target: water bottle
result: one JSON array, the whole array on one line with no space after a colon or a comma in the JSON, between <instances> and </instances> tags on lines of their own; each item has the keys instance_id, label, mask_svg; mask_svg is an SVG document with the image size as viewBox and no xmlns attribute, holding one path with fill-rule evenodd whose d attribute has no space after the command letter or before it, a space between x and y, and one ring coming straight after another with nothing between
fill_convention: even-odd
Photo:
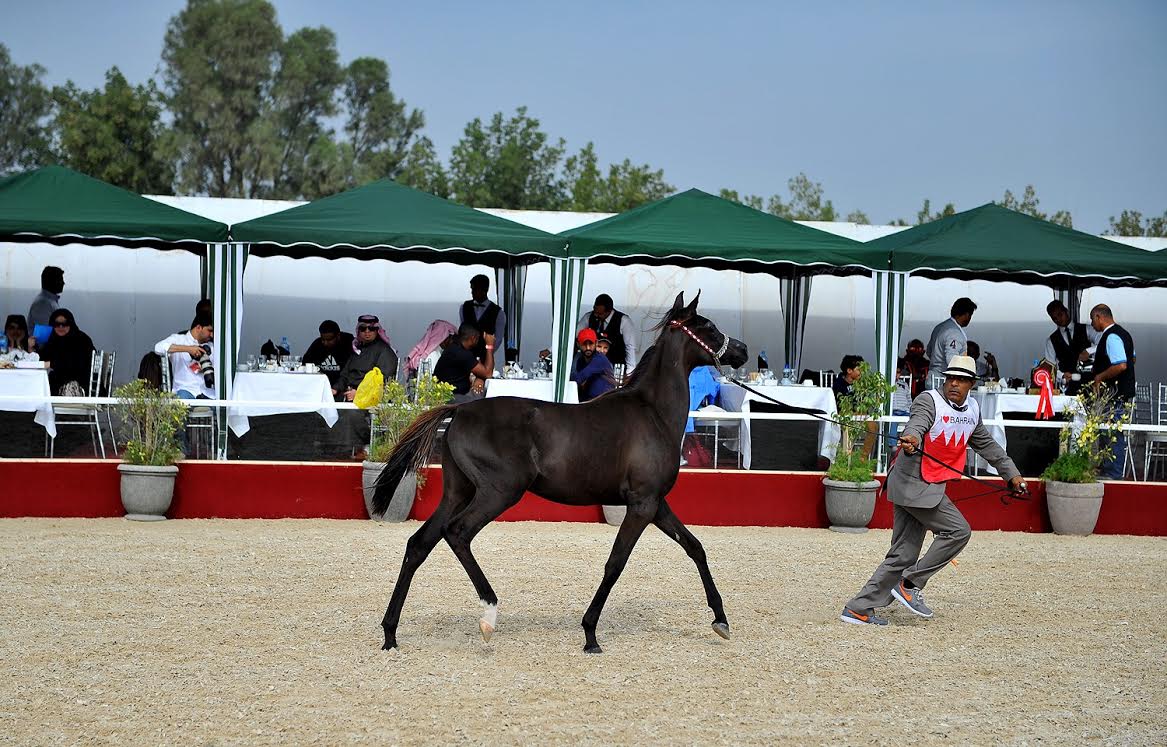
<instances>
[{"instance_id":1,"label":"water bottle","mask_svg":"<svg viewBox=\"0 0 1167 747\"><path fill-rule=\"evenodd\" d=\"M0 355L4 355L8 353L9 348L7 334L0 335Z\"/></svg>"},{"instance_id":2,"label":"water bottle","mask_svg":"<svg viewBox=\"0 0 1167 747\"><path fill-rule=\"evenodd\" d=\"M789 386L794 384L794 373L793 369L789 364L785 364L783 370L782 385Z\"/></svg>"},{"instance_id":3,"label":"water bottle","mask_svg":"<svg viewBox=\"0 0 1167 747\"><path fill-rule=\"evenodd\" d=\"M426 379L431 375L430 366L430 360L423 360L421 364L419 375L419 379Z\"/></svg>"},{"instance_id":4,"label":"water bottle","mask_svg":"<svg viewBox=\"0 0 1167 747\"><path fill-rule=\"evenodd\" d=\"M757 357L757 364L759 372L769 369L768 361L768 357L765 349L762 349Z\"/></svg>"},{"instance_id":5,"label":"water bottle","mask_svg":"<svg viewBox=\"0 0 1167 747\"><path fill-rule=\"evenodd\" d=\"M284 350L283 356L291 356L291 350L289 341L287 336L283 336L281 339L280 347L283 352Z\"/></svg>"}]
</instances>

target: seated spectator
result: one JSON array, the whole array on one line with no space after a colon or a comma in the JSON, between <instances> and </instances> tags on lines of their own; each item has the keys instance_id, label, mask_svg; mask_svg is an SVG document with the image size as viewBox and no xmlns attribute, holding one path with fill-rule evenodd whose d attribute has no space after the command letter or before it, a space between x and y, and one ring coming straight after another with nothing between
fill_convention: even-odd
<instances>
[{"instance_id":1,"label":"seated spectator","mask_svg":"<svg viewBox=\"0 0 1167 747\"><path fill-rule=\"evenodd\" d=\"M840 372L836 377L832 386L837 406L840 398L851 394L853 389L852 385L860 377L860 365L865 360L859 355L845 355L842 359L840 365Z\"/></svg>"},{"instance_id":2,"label":"seated spectator","mask_svg":"<svg viewBox=\"0 0 1167 747\"><path fill-rule=\"evenodd\" d=\"M85 396L89 384L94 346L91 338L77 327L74 316L67 308L57 308L49 317L52 335L41 351L41 359L50 362L49 378L52 394L59 396Z\"/></svg>"},{"instance_id":3,"label":"seated spectator","mask_svg":"<svg viewBox=\"0 0 1167 747\"><path fill-rule=\"evenodd\" d=\"M317 365L321 373L327 376L331 387L335 389L340 371L353 353L354 335L340 330L338 323L332 320L325 320L318 326L319 337L312 342L303 356L303 363L311 363Z\"/></svg>"},{"instance_id":4,"label":"seated spectator","mask_svg":"<svg viewBox=\"0 0 1167 747\"><path fill-rule=\"evenodd\" d=\"M577 341L580 351L573 362L570 379L578 384L579 392L579 402L586 402L614 389L613 365L605 355L597 352L597 334L592 328L586 328L578 332Z\"/></svg>"},{"instance_id":5,"label":"seated spectator","mask_svg":"<svg viewBox=\"0 0 1167 747\"><path fill-rule=\"evenodd\" d=\"M332 393L345 401L352 401L356 393L356 389L366 375L375 367L380 368L382 374L387 381L396 378L398 365L398 356L392 347L386 331L376 315L363 315L358 318L355 337L352 346L352 353L340 371Z\"/></svg>"},{"instance_id":6,"label":"seated spectator","mask_svg":"<svg viewBox=\"0 0 1167 747\"><path fill-rule=\"evenodd\" d=\"M7 339L9 353L16 359L22 357L26 354L36 352L36 339L30 335L26 320L23 315L14 314L7 317L4 334Z\"/></svg>"},{"instance_id":7,"label":"seated spectator","mask_svg":"<svg viewBox=\"0 0 1167 747\"><path fill-rule=\"evenodd\" d=\"M899 376L911 376L911 398L913 399L926 389L929 369L929 363L925 351L924 343L918 339L912 339L907 346L905 355L898 360L898 368L897 372Z\"/></svg>"},{"instance_id":8,"label":"seated spectator","mask_svg":"<svg viewBox=\"0 0 1167 747\"><path fill-rule=\"evenodd\" d=\"M966 345L967 355L975 360L976 366L976 371L978 379L983 380L989 379L996 380L1000 378L996 358L990 353L985 353L983 361L981 358L981 351L978 343L970 340Z\"/></svg>"},{"instance_id":9,"label":"seated spectator","mask_svg":"<svg viewBox=\"0 0 1167 747\"><path fill-rule=\"evenodd\" d=\"M432 321L419 341L411 348L406 361L406 379L415 377L425 361L429 361L430 365L428 370L432 373L436 364L442 353L457 337L458 331L452 323L441 319Z\"/></svg>"},{"instance_id":10,"label":"seated spectator","mask_svg":"<svg viewBox=\"0 0 1167 747\"><path fill-rule=\"evenodd\" d=\"M188 331L173 334L158 342L154 347L155 354L167 357L171 375L171 390L181 399L216 399L216 391L213 381L208 382L208 367L213 376L213 353L209 350L214 331L212 318L208 315L200 315L193 319Z\"/></svg>"},{"instance_id":11,"label":"seated spectator","mask_svg":"<svg viewBox=\"0 0 1167 747\"><path fill-rule=\"evenodd\" d=\"M453 401L457 403L480 397L484 394L484 381L493 375L495 336L489 332L481 335L484 339L484 361L479 361L474 351L479 347L480 332L477 326L470 322L463 322L459 328L457 342L448 346L441 354L433 370L434 377L455 387Z\"/></svg>"}]
</instances>

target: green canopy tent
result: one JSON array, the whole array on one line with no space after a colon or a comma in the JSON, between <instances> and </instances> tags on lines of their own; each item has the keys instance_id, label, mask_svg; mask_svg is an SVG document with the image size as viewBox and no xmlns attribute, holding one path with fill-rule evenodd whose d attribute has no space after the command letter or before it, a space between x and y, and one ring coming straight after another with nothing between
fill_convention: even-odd
<instances>
[{"instance_id":1,"label":"green canopy tent","mask_svg":"<svg viewBox=\"0 0 1167 747\"><path fill-rule=\"evenodd\" d=\"M573 258L585 258L591 263L662 265L706 268L778 275L785 320L785 360L798 369L800 362L802 336L813 274L867 274L887 268L888 252L869 250L863 243L805 226L693 188L672 196L560 234L570 240L569 252Z\"/></svg>"},{"instance_id":2,"label":"green canopy tent","mask_svg":"<svg viewBox=\"0 0 1167 747\"><path fill-rule=\"evenodd\" d=\"M1081 288L1093 286L1121 286L1142 287L1167 285L1167 258L1029 216L993 204L989 204L867 242L866 248L890 254L890 268L877 283L877 324L881 316L885 323L878 333L877 358L884 375L894 375L903 315L903 293L908 275L936 278L975 279L1046 285L1061 293L1076 319Z\"/></svg>"},{"instance_id":3,"label":"green canopy tent","mask_svg":"<svg viewBox=\"0 0 1167 747\"><path fill-rule=\"evenodd\" d=\"M0 179L0 241L27 243L110 245L134 248L146 247L163 250L184 249L201 255L204 269L203 290L213 302L218 334L214 341L216 360L233 362L241 322L239 300L240 288L236 287L232 273L234 250L228 243L228 226L141 196L61 166L47 166ZM222 376L219 395L227 399L230 391L230 376Z\"/></svg>"},{"instance_id":4,"label":"green canopy tent","mask_svg":"<svg viewBox=\"0 0 1167 747\"><path fill-rule=\"evenodd\" d=\"M520 343L526 266L541 261L563 264L567 262L566 241L551 234L452 202L384 178L357 188L232 226L232 239L247 245L251 255L268 256L410 260L430 263L481 264L495 268L497 296L507 315L507 342ZM553 309L560 306L553 283Z\"/></svg>"}]
</instances>

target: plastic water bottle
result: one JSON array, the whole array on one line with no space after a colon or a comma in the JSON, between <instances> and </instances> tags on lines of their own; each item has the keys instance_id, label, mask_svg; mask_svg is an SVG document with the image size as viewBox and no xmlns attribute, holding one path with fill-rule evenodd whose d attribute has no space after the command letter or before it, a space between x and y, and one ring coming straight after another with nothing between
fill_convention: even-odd
<instances>
[{"instance_id":1,"label":"plastic water bottle","mask_svg":"<svg viewBox=\"0 0 1167 747\"><path fill-rule=\"evenodd\" d=\"M283 354L289 358L291 354L290 344L287 336L282 336L280 346L283 351L287 351Z\"/></svg>"},{"instance_id":2,"label":"plastic water bottle","mask_svg":"<svg viewBox=\"0 0 1167 747\"><path fill-rule=\"evenodd\" d=\"M8 344L8 339L6 334L2 334L0 337L0 355L4 355L7 354L9 349Z\"/></svg>"},{"instance_id":3,"label":"plastic water bottle","mask_svg":"<svg viewBox=\"0 0 1167 747\"><path fill-rule=\"evenodd\" d=\"M794 373L793 369L789 364L785 364L783 370L782 385L789 386L794 384Z\"/></svg>"},{"instance_id":4,"label":"plastic water bottle","mask_svg":"<svg viewBox=\"0 0 1167 747\"><path fill-rule=\"evenodd\" d=\"M762 349L757 357L758 370L761 371L769 369L768 358L767 354L765 349Z\"/></svg>"}]
</instances>

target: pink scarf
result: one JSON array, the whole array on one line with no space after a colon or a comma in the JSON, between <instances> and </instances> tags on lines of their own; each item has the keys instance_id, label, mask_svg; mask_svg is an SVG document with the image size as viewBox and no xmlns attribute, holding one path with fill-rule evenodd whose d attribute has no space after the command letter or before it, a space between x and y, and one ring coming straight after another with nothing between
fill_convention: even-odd
<instances>
[{"instance_id":1,"label":"pink scarf","mask_svg":"<svg viewBox=\"0 0 1167 747\"><path fill-rule=\"evenodd\" d=\"M357 355L361 354L362 350L359 344L360 337L359 326L363 324L366 325L371 325L375 324L379 326L378 333L378 337L392 350L392 346L385 327L376 315L362 315L358 317L357 325L354 329L353 350Z\"/></svg>"},{"instance_id":2,"label":"pink scarf","mask_svg":"<svg viewBox=\"0 0 1167 747\"><path fill-rule=\"evenodd\" d=\"M449 336L457 333L457 328L448 321L438 319L431 322L420 341L410 350L406 362L406 375L409 376L419 369L421 361L436 349Z\"/></svg>"}]
</instances>

